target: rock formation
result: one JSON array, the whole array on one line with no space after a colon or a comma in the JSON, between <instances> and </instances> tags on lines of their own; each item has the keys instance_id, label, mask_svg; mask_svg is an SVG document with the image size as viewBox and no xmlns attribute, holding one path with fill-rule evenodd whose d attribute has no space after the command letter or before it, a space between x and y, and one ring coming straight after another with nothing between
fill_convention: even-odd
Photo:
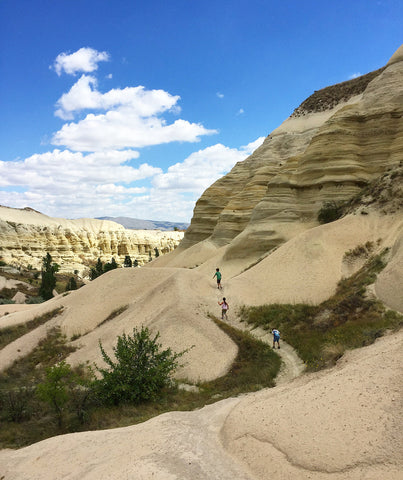
<instances>
[{"instance_id":1,"label":"rock formation","mask_svg":"<svg viewBox=\"0 0 403 480\"><path fill-rule=\"evenodd\" d=\"M51 327L59 326L76 349L66 360L73 365L100 360L99 339L109 354L117 335L143 325L161 333L161 343L177 351L189 348L177 377L193 383L220 377L229 370L238 353L235 343L210 320L219 308L217 302L224 293L231 306L229 322L237 315L238 306L301 302L314 306L331 296L341 278L354 273L354 265L346 265L346 253L370 241L374 253L387 252L387 264L366 294L375 295L390 307L403 312L403 268L402 164L403 46L382 70L360 79L316 92L247 159L208 189L197 203L191 225L179 247L139 269L116 269L105 274L79 289L34 306L6 306L8 314L1 317L1 327L20 325L62 306L59 315L0 349L0 371L31 352ZM378 339L374 345L348 353L331 369L303 376L286 385L224 400L192 412L170 412L137 426L58 436L20 450L1 450L0 459L7 480L48 479L57 471L61 475L86 479L138 477L144 479L276 479L355 480L400 479L402 475L401 436L401 383L403 331ZM125 230L83 219L69 244L82 251L81 238L85 235L86 255L100 251L100 244L114 252ZM44 225L44 215L20 210L19 232L4 238L23 239L26 224L55 240L58 250L67 244L56 232L72 230L72 222L50 219ZM319 226L316 215L323 202L349 199L359 192L342 219ZM217 291L212 276L216 266L222 267L224 291ZM3 218L7 209L1 209L4 229L17 231L12 219ZM22 242L16 251L23 257L28 246Z\"/></svg>"},{"instance_id":2,"label":"rock formation","mask_svg":"<svg viewBox=\"0 0 403 480\"><path fill-rule=\"evenodd\" d=\"M287 120L267 137L263 144L245 161L239 163L225 176L208 188L197 202L191 224L185 234L180 250L208 239L209 247L229 245L224 256L227 260L243 258L247 255L258 258L302 231L317 225L317 212L325 201L345 201L356 194L370 181L379 176L386 170L399 164L403 158L403 45L392 57L386 67L353 80L319 90L301 104Z\"/></svg>"},{"instance_id":3,"label":"rock formation","mask_svg":"<svg viewBox=\"0 0 403 480\"><path fill-rule=\"evenodd\" d=\"M30 265L35 268L41 267L43 257L48 252L52 255L52 259L61 266L61 271L71 272L75 270L83 271L84 267L94 262L99 258L104 262L109 262L113 256L118 263L123 263L125 256L129 255L133 262L136 258L140 265L149 261L149 257L155 258L157 248L160 255L173 251L183 237L183 232L169 232L141 230L128 230L115 222L91 219L68 220L57 218L52 218L28 208L24 209L16 209L0 206L0 259L10 264L26 266Z\"/></svg>"}]
</instances>

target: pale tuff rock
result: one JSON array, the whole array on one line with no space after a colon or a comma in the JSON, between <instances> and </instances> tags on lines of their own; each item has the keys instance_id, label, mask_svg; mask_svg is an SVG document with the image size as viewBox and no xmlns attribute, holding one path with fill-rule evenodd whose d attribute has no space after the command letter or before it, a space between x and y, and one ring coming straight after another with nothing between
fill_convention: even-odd
<instances>
[{"instance_id":1,"label":"pale tuff rock","mask_svg":"<svg viewBox=\"0 0 403 480\"><path fill-rule=\"evenodd\" d=\"M49 217L31 209L17 209L0 206L0 256L6 263L25 266L31 265L36 268L41 268L42 259L48 251L52 256L53 261L59 264L62 271L69 271L78 270L82 272L85 266L96 261L99 257L104 262L110 262L113 256L118 263L123 263L125 256L129 255L133 262L136 258L140 265L149 261L150 253L152 258L156 256L155 249L162 255L171 252L179 243L183 236L182 232L151 231L145 230L128 230L115 222L91 219L84 219L70 220Z\"/></svg>"},{"instance_id":2,"label":"pale tuff rock","mask_svg":"<svg viewBox=\"0 0 403 480\"><path fill-rule=\"evenodd\" d=\"M0 350L0 371L32 350L50 327L57 324L77 348L66 360L72 364L100 362L99 338L109 353L117 336L141 324L161 333L161 342L176 351L196 345L188 351L177 377L191 383L216 378L227 372L237 355L237 347L208 317L219 309L217 302L224 294L230 303L229 317L236 316L237 306L271 303L318 303L330 297L345 271L345 252L371 241L374 255L389 247L388 264L374 284L374 293L388 305L403 312L402 284L403 228L401 177L402 143L402 49L362 90L330 107L291 117L272 133L254 154L209 188L198 201L191 226L179 248L139 269L117 269L105 274L76 291L36 306L7 305L9 313L1 318L2 327L17 325L58 307L63 307L61 314ZM402 351L403 331L378 339L374 345L347 353L334 368L301 377L289 383L271 389L227 399L193 412L169 412L142 424L124 428L57 436L22 449L0 451L0 461L6 480L49 479L58 476L88 480L104 478L172 479L301 480L400 480L402 476L401 434ZM315 214L323 201L349 198L367 184L344 218L318 227ZM223 273L223 291L218 291L212 275L218 265ZM42 226L42 215L32 212L20 212L35 217ZM104 322L113 311L121 311L113 320Z\"/></svg>"},{"instance_id":3,"label":"pale tuff rock","mask_svg":"<svg viewBox=\"0 0 403 480\"><path fill-rule=\"evenodd\" d=\"M230 172L207 189L197 202L191 224L185 235L180 250L207 239L219 247L228 244L225 259L230 260L249 255L256 258L266 254L273 248L283 243L302 231L317 225L317 213L324 202L350 199L364 186L388 169L398 165L403 158L403 65L401 47L385 68L351 81L318 91L312 97L314 103L306 101L277 129L268 136L263 144L246 160L237 164Z\"/></svg>"}]
</instances>

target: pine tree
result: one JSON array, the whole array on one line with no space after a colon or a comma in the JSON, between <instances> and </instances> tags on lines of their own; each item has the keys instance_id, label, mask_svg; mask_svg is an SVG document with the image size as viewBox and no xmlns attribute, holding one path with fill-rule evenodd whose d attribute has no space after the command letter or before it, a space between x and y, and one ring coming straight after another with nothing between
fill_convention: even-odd
<instances>
[{"instance_id":1,"label":"pine tree","mask_svg":"<svg viewBox=\"0 0 403 480\"><path fill-rule=\"evenodd\" d=\"M39 295L46 301L53 297L53 291L56 285L56 279L55 274L59 269L59 267L56 263L52 264L52 257L48 252L45 257L43 257L42 273L42 277L41 284L39 290Z\"/></svg>"},{"instance_id":2,"label":"pine tree","mask_svg":"<svg viewBox=\"0 0 403 480\"><path fill-rule=\"evenodd\" d=\"M118 268L118 266L114 258L115 257L112 257L111 262L104 265L104 272L107 272L114 269Z\"/></svg>"},{"instance_id":3,"label":"pine tree","mask_svg":"<svg viewBox=\"0 0 403 480\"><path fill-rule=\"evenodd\" d=\"M129 268L133 267L132 266L132 261L129 255L126 255L124 261L124 267Z\"/></svg>"},{"instance_id":4,"label":"pine tree","mask_svg":"<svg viewBox=\"0 0 403 480\"><path fill-rule=\"evenodd\" d=\"M77 289L77 283L74 277L70 277L69 281L68 282L66 287L66 291L75 290Z\"/></svg>"},{"instance_id":5,"label":"pine tree","mask_svg":"<svg viewBox=\"0 0 403 480\"><path fill-rule=\"evenodd\" d=\"M102 275L104 272L104 267L100 258L99 257L96 265L95 270L98 276Z\"/></svg>"}]
</instances>

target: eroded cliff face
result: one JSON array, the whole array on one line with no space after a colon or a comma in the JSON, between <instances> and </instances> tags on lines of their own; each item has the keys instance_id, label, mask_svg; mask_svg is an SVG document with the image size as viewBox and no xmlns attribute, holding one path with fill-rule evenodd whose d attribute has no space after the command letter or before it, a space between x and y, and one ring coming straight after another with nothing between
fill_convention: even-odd
<instances>
[{"instance_id":1,"label":"eroded cliff face","mask_svg":"<svg viewBox=\"0 0 403 480\"><path fill-rule=\"evenodd\" d=\"M362 77L318 91L301 104L285 122L268 136L263 144L246 160L237 164L230 172L207 189L196 204L192 221L180 246L180 251L206 239L217 247L228 245L224 259L229 260L249 256L257 258L304 230L317 225L317 213L325 201L340 201L350 199L368 183L403 160L403 45L393 56L385 67Z\"/></svg>"},{"instance_id":2,"label":"eroded cliff face","mask_svg":"<svg viewBox=\"0 0 403 480\"><path fill-rule=\"evenodd\" d=\"M183 236L183 232L170 232L154 230L128 230L115 222L89 219L68 220L48 217L30 209L17 209L0 206L0 258L8 264L27 266L31 265L35 268L41 268L42 259L49 251L53 260L60 265L62 271L70 272L76 270L83 271L85 267L100 258L104 262L109 262L113 256L118 263L123 263L125 256L129 255L133 262L136 258L140 265L149 261L150 255L154 259L157 248L160 255L168 253L176 248Z\"/></svg>"}]
</instances>

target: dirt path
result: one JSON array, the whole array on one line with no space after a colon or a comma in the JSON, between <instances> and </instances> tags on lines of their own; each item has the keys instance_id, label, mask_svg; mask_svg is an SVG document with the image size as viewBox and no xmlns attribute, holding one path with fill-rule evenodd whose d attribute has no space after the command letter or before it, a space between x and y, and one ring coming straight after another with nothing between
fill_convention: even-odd
<instances>
[{"instance_id":1,"label":"dirt path","mask_svg":"<svg viewBox=\"0 0 403 480\"><path fill-rule=\"evenodd\" d=\"M280 371L275 380L276 385L280 385L289 382L300 375L301 375L305 368L305 364L299 356L293 347L282 340L280 340L281 349L276 349L276 351L280 356L282 360L282 365ZM237 329L250 332L256 338L272 346L272 334L260 327L254 328L242 322L237 318L232 318L230 317L227 323Z\"/></svg>"}]
</instances>

